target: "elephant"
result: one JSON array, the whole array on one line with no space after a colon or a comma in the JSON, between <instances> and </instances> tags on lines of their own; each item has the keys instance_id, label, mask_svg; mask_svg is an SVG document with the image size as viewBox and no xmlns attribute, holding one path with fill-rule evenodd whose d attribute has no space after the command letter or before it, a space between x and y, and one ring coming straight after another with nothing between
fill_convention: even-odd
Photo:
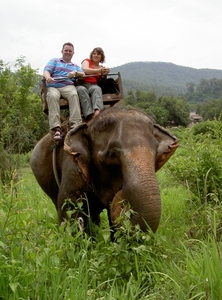
<instances>
[{"instance_id":1,"label":"elephant","mask_svg":"<svg viewBox=\"0 0 222 300\"><path fill-rule=\"evenodd\" d=\"M31 155L31 168L39 184L43 190L52 200L57 210L59 223L63 222L67 217L66 212L68 208L65 200L69 198L74 205L82 195L87 199L82 212L74 212L73 218L82 217L85 226L89 215L93 222L99 225L99 215L106 208L108 212L109 224L113 229L118 224L117 220L122 210L129 206L135 212L131 216L132 227L138 225L143 232L150 229L155 233L159 225L161 217L161 198L156 173L167 161L179 146L179 140L167 130L156 124L146 114L138 109L114 106L103 109L98 116L87 123L82 123L65 134L64 144L56 146L56 165L60 184L58 185L53 171L52 156L53 142L49 132L38 142Z\"/></svg>"}]
</instances>

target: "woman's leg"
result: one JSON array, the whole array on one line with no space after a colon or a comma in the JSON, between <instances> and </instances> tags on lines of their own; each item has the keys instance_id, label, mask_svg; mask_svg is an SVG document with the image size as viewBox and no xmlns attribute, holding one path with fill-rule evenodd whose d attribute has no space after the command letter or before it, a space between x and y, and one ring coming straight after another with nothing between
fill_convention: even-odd
<instances>
[{"instance_id":1,"label":"woman's leg","mask_svg":"<svg viewBox=\"0 0 222 300\"><path fill-rule=\"evenodd\" d=\"M86 118L90 115L94 113L94 110L93 110L91 101L87 87L87 86L80 85L76 87L79 98L80 103L82 110L82 112L85 118Z\"/></svg>"},{"instance_id":2,"label":"woman's leg","mask_svg":"<svg viewBox=\"0 0 222 300\"><path fill-rule=\"evenodd\" d=\"M94 113L97 109L99 111L104 107L103 102L102 96L102 92L101 88L97 85L90 85L88 88L89 93L91 96L92 105L93 111Z\"/></svg>"}]
</instances>

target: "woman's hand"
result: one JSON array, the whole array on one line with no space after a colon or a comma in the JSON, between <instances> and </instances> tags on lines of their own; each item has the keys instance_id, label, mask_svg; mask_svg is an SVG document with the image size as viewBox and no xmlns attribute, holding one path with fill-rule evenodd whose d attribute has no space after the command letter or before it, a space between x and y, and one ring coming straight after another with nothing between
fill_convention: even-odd
<instances>
[{"instance_id":1,"label":"woman's hand","mask_svg":"<svg viewBox=\"0 0 222 300\"><path fill-rule=\"evenodd\" d=\"M109 71L110 73L110 68L106 67L102 67L101 70L101 75L108 75Z\"/></svg>"}]
</instances>

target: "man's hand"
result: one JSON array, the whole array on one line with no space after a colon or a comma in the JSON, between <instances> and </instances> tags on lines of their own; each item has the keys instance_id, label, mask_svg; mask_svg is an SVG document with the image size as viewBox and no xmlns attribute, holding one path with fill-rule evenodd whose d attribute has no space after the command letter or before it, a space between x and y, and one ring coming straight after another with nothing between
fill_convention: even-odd
<instances>
[{"instance_id":1,"label":"man's hand","mask_svg":"<svg viewBox=\"0 0 222 300\"><path fill-rule=\"evenodd\" d=\"M71 71L73 72L69 72L67 76L69 78L73 78L77 76L77 71Z\"/></svg>"},{"instance_id":2,"label":"man's hand","mask_svg":"<svg viewBox=\"0 0 222 300\"><path fill-rule=\"evenodd\" d=\"M47 83L50 83L54 81L55 80L51 77L47 77L46 80Z\"/></svg>"}]
</instances>

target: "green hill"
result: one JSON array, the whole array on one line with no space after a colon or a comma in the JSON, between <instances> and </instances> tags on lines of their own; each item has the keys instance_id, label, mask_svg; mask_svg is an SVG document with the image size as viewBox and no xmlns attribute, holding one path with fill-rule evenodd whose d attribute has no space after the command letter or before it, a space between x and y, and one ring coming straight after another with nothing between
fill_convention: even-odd
<instances>
[{"instance_id":1,"label":"green hill","mask_svg":"<svg viewBox=\"0 0 222 300\"><path fill-rule=\"evenodd\" d=\"M112 73L116 72L120 72L122 78L125 95L127 95L127 91L131 90L136 91L136 90L153 91L158 95L174 95L183 94L187 92L187 83L193 83L196 85L200 83L201 79L205 79L208 80L213 78L222 79L222 70L210 69L198 69L176 65L172 63L158 62L132 62L126 64L115 67L111 69Z\"/></svg>"}]
</instances>

